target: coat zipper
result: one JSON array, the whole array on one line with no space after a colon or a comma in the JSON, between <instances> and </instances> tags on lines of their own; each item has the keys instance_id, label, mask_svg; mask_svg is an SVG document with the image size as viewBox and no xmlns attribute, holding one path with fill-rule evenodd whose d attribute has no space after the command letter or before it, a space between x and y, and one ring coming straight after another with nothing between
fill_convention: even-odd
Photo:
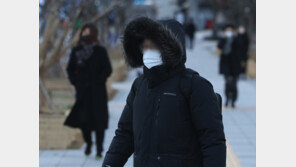
<instances>
[{"instance_id":1,"label":"coat zipper","mask_svg":"<svg viewBox=\"0 0 296 167\"><path fill-rule=\"evenodd\" d=\"M155 121L157 127L158 124L158 120L159 110L160 102L160 98L159 96L158 100L156 114L156 116Z\"/></svg>"}]
</instances>

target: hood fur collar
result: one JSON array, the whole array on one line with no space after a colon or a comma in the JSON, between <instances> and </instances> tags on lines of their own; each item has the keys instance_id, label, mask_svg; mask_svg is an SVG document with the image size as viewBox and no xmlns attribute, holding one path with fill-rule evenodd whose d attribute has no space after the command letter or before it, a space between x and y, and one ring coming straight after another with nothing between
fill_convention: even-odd
<instances>
[{"instance_id":1,"label":"hood fur collar","mask_svg":"<svg viewBox=\"0 0 296 167\"><path fill-rule=\"evenodd\" d=\"M143 65L142 54L140 47L144 39L150 39L159 47L163 61L165 66L173 68L179 64L184 64L186 60L185 37L183 28L181 24L174 20L169 20L155 21L146 17L141 17L130 22L127 26L124 32L123 39L123 46L125 58L128 64L132 67L139 67Z\"/></svg>"}]
</instances>

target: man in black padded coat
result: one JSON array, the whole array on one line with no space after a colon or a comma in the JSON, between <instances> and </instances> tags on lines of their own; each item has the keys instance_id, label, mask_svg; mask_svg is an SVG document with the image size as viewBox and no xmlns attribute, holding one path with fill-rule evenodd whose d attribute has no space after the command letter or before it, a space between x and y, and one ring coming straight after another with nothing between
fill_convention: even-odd
<instances>
[{"instance_id":1,"label":"man in black padded coat","mask_svg":"<svg viewBox=\"0 0 296 167\"><path fill-rule=\"evenodd\" d=\"M226 167L226 153L225 138L221 114L217 99L210 82L198 75L195 71L185 68L186 55L185 46L184 32L181 25L176 20L170 20L154 21L145 17L141 17L130 22L125 29L123 39L123 45L127 62L132 67L138 67L143 66L144 74L136 78L133 83L120 119L118 125L116 132L103 163L103 167L123 167L130 156L134 153L134 167Z\"/></svg>"}]
</instances>

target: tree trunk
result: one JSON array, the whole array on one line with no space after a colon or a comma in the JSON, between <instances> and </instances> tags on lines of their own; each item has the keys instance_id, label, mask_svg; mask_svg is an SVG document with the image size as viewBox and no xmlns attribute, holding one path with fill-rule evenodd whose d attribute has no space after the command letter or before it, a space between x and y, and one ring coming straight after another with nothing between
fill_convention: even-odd
<instances>
[{"instance_id":1,"label":"tree trunk","mask_svg":"<svg viewBox=\"0 0 296 167\"><path fill-rule=\"evenodd\" d=\"M59 67L62 73L63 77L67 78L68 76L67 72L63 63L61 62L59 62ZM69 84L70 89L72 94L75 95L75 91L73 87L74 86L72 86Z\"/></svg>"},{"instance_id":2,"label":"tree trunk","mask_svg":"<svg viewBox=\"0 0 296 167\"><path fill-rule=\"evenodd\" d=\"M57 113L56 109L55 108L52 100L49 95L48 91L45 86L43 81L42 78L39 78L39 89L41 94L40 98L41 96L41 103L39 105L39 110L41 109L42 105L48 105L52 112L53 113L55 113L53 114Z\"/></svg>"}]
</instances>

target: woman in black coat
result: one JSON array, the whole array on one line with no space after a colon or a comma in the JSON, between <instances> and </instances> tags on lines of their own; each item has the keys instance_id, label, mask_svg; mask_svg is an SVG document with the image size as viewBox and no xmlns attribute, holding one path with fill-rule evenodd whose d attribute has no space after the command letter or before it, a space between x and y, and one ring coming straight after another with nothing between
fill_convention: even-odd
<instances>
[{"instance_id":1,"label":"woman in black coat","mask_svg":"<svg viewBox=\"0 0 296 167\"><path fill-rule=\"evenodd\" d=\"M101 157L103 139L104 137L104 131L108 125L108 111L107 102L108 100L106 88L106 79L111 75L112 70L106 49L98 44L97 36L98 32L96 28L93 24L87 24L82 28L78 45L73 48L70 55L70 60L67 69L69 80L74 85L76 92L76 102L65 122L65 125L76 128L80 128L82 131L83 137L87 145L86 146L85 154L88 155L91 153L92 140L91 139L91 132L96 131L97 158Z\"/></svg>"},{"instance_id":2,"label":"woman in black coat","mask_svg":"<svg viewBox=\"0 0 296 167\"><path fill-rule=\"evenodd\" d=\"M229 102L231 102L232 107L235 107L235 103L237 99L238 94L237 85L238 77L241 72L241 62L240 56L236 54L238 49L239 49L236 44L236 37L234 36L233 27L229 25L225 27L224 33L224 37L220 39L219 44L218 42L218 47L221 51L219 66L219 73L223 75L224 75L225 81L225 91L226 97L225 106L228 106Z\"/></svg>"},{"instance_id":3,"label":"woman in black coat","mask_svg":"<svg viewBox=\"0 0 296 167\"><path fill-rule=\"evenodd\" d=\"M143 66L144 74L136 78L133 83L120 119L118 125L116 132L103 163L103 167L123 167L130 156L134 153L134 167L226 167L226 152L225 139L221 114L217 99L210 82L197 74L196 72L185 67L186 56L184 31L181 24L174 20L169 20L155 21L145 17L141 17L129 23L124 32L123 41L123 45L127 62L132 68Z\"/></svg>"},{"instance_id":4,"label":"woman in black coat","mask_svg":"<svg viewBox=\"0 0 296 167\"><path fill-rule=\"evenodd\" d=\"M218 47L221 51L219 66L219 73L225 76L234 75L238 75L236 74L240 72L239 71L235 71L233 64L234 63L236 62L232 61L234 56L234 40L235 38L232 26L226 26L223 33L223 37L219 40L218 45Z\"/></svg>"}]
</instances>

